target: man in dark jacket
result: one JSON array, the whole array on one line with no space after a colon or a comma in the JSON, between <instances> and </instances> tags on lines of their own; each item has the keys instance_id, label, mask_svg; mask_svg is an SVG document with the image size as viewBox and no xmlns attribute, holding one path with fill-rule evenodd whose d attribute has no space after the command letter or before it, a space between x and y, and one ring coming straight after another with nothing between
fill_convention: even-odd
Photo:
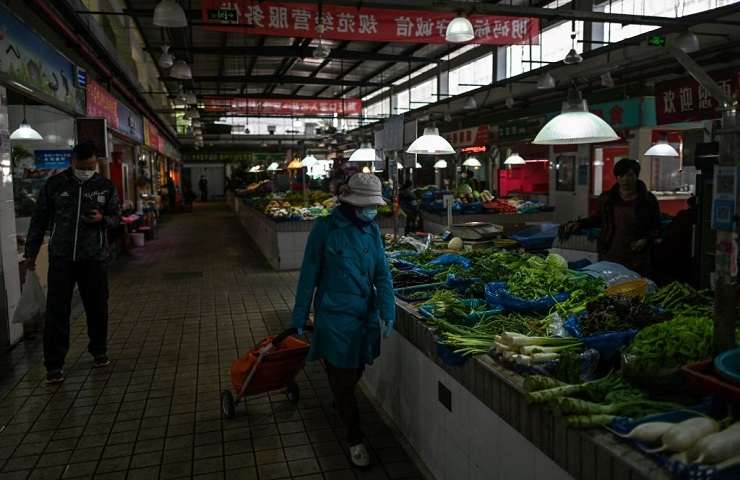
<instances>
[{"instance_id":1,"label":"man in dark jacket","mask_svg":"<svg viewBox=\"0 0 740 480\"><path fill-rule=\"evenodd\" d=\"M567 224L565 230L569 233L582 228L594 228L598 227L602 229L598 244L599 259L621 264L634 271L647 276L652 272L651 255L653 243L660 238L660 213L658 201L654 195L648 191L646 185L639 180L640 164L636 160L624 158L614 165L614 174L617 179L617 184L599 197L599 211L591 217Z\"/></svg>"},{"instance_id":2,"label":"man in dark jacket","mask_svg":"<svg viewBox=\"0 0 740 480\"><path fill-rule=\"evenodd\" d=\"M28 269L34 270L37 256L43 242L46 230L50 230L47 311L44 333L44 354L48 383L61 383L64 379L63 366L69 347L71 300L76 282L86 313L89 340L88 351L93 355L95 368L109 365L107 354L108 301L107 262L109 255L106 231L119 224L120 216L119 201L113 184L96 172L97 162L94 143L82 142L73 149L71 168L50 178L40 192L31 221L26 241L25 256Z\"/></svg>"},{"instance_id":3,"label":"man in dark jacket","mask_svg":"<svg viewBox=\"0 0 740 480\"><path fill-rule=\"evenodd\" d=\"M207 202L208 200L208 181L205 175L201 175L201 177L199 181L199 187L201 194L201 201L203 202Z\"/></svg>"}]
</instances>

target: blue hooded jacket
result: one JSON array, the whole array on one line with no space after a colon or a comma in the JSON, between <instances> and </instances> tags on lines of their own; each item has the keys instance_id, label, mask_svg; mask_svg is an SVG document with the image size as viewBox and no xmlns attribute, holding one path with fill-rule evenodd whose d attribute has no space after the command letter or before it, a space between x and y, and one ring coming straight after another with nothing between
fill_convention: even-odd
<instances>
[{"instance_id":1,"label":"blue hooded jacket","mask_svg":"<svg viewBox=\"0 0 740 480\"><path fill-rule=\"evenodd\" d=\"M360 228L350 221L337 207L328 217L318 219L310 233L306 247L298 285L292 319L294 327L301 328L305 326L313 302L315 317L315 326L309 360L323 359L337 368L360 368L371 363L380 353L381 318L386 322L395 322L395 301L391 276L385 256L383 243L378 225L374 222Z\"/></svg>"}]
</instances>

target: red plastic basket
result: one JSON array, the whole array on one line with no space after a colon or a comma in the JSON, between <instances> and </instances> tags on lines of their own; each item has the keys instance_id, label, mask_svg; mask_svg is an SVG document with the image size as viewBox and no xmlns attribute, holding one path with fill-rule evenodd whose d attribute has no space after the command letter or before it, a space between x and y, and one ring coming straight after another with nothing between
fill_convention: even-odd
<instances>
[{"instance_id":1,"label":"red plastic basket","mask_svg":"<svg viewBox=\"0 0 740 480\"><path fill-rule=\"evenodd\" d=\"M703 395L717 394L740 407L740 385L729 381L725 379L715 372L713 361L711 359L681 367L681 372L687 380L688 388L695 393Z\"/></svg>"}]
</instances>

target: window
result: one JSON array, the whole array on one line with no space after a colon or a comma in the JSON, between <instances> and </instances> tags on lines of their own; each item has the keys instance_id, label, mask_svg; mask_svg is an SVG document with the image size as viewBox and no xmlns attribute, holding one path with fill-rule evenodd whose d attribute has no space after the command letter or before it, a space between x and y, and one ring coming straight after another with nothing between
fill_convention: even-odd
<instances>
[{"instance_id":1,"label":"window","mask_svg":"<svg viewBox=\"0 0 740 480\"><path fill-rule=\"evenodd\" d=\"M411 109L421 108L427 104L434 103L437 101L437 78L433 78L411 88L410 93Z\"/></svg>"},{"instance_id":2,"label":"window","mask_svg":"<svg viewBox=\"0 0 740 480\"><path fill-rule=\"evenodd\" d=\"M362 98L363 101L366 102L386 92L391 88L389 87L383 87L363 97Z\"/></svg>"},{"instance_id":3,"label":"window","mask_svg":"<svg viewBox=\"0 0 740 480\"><path fill-rule=\"evenodd\" d=\"M409 90L407 89L397 93L393 95L394 103L393 101L394 109L393 114L398 114L405 113L411 110Z\"/></svg>"},{"instance_id":4,"label":"window","mask_svg":"<svg viewBox=\"0 0 740 480\"><path fill-rule=\"evenodd\" d=\"M666 17L680 17L693 14L736 3L740 0L691 0L687 1L667 0L618 0L604 2L594 6L594 11L609 13ZM656 26L642 25L600 24L594 23L594 39L612 42L616 42L642 34L660 28ZM603 46L594 43L594 47Z\"/></svg>"},{"instance_id":5,"label":"window","mask_svg":"<svg viewBox=\"0 0 740 480\"><path fill-rule=\"evenodd\" d=\"M384 99L371 104L364 108L363 113L364 117L369 117L368 121L372 122L377 120L377 117L385 117L390 115L390 99Z\"/></svg>"},{"instance_id":6,"label":"window","mask_svg":"<svg viewBox=\"0 0 740 480\"><path fill-rule=\"evenodd\" d=\"M454 96L478 88L474 86L464 86L464 84L485 85L492 83L493 65L493 54L489 54L485 56L456 68L449 71L449 94Z\"/></svg>"},{"instance_id":7,"label":"window","mask_svg":"<svg viewBox=\"0 0 740 480\"><path fill-rule=\"evenodd\" d=\"M557 62L562 61L573 46L573 42L571 38L572 28L572 22L565 22L544 30L540 36L539 45L514 45L505 47L506 70L500 74L501 79L508 78L539 68L546 64L530 63L534 61ZM578 53L583 53L583 44L577 42L583 39L583 22L578 20L575 24L576 38L575 48Z\"/></svg>"},{"instance_id":8,"label":"window","mask_svg":"<svg viewBox=\"0 0 740 480\"><path fill-rule=\"evenodd\" d=\"M403 84L414 78L418 77L420 75L436 68L437 64L431 63L423 67L422 67L408 75L406 75L393 82L393 85L398 86Z\"/></svg>"}]
</instances>

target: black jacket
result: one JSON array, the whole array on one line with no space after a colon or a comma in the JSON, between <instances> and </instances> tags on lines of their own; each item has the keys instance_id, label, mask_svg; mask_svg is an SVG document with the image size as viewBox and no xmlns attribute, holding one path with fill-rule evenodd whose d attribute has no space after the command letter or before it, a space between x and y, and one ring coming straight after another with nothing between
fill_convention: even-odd
<instances>
[{"instance_id":1,"label":"black jacket","mask_svg":"<svg viewBox=\"0 0 740 480\"><path fill-rule=\"evenodd\" d=\"M609 251L614 236L615 224L614 206L619 200L619 187L617 184L599 197L598 211L595 215L579 221L579 227L584 228L591 228L600 227L602 231L598 243L598 251L601 257ZM635 208L637 227L640 237L646 239L651 244L656 239L660 237L661 222L659 204L656 197L649 191L644 183L638 180L637 185L637 197Z\"/></svg>"},{"instance_id":2,"label":"black jacket","mask_svg":"<svg viewBox=\"0 0 740 480\"><path fill-rule=\"evenodd\" d=\"M120 217L120 208L117 194L113 185L109 180L98 174L83 183L69 169L50 178L40 192L32 218L26 240L25 258L37 257L46 231L51 230L49 242L49 254L51 258L59 258L77 261L105 261L109 255L106 229L119 225ZM102 222L95 224L88 224L80 218L90 209L99 209L104 217Z\"/></svg>"}]
</instances>

